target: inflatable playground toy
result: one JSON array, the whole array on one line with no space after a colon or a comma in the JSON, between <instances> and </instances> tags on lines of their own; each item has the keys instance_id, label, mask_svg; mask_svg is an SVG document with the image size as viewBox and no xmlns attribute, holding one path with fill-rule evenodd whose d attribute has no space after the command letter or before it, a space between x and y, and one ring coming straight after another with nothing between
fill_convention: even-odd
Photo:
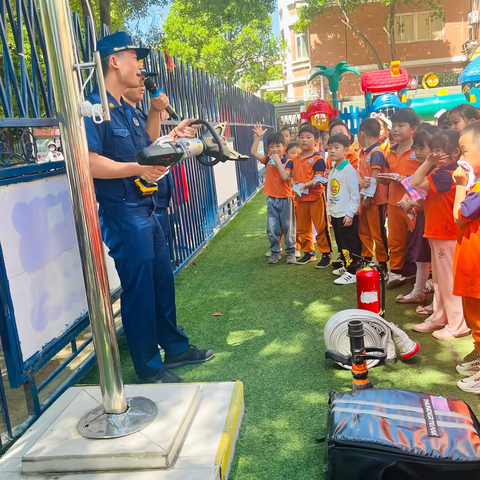
<instances>
[{"instance_id":1,"label":"inflatable playground toy","mask_svg":"<svg viewBox=\"0 0 480 480\"><path fill-rule=\"evenodd\" d=\"M382 113L388 117L396 110L402 108L413 108L424 122L435 120L435 114L441 110L448 110L460 104L468 103L480 108L480 57L478 57L468 64L458 78L458 83L462 88L462 92L449 94L447 88L439 88L430 96L407 99L407 90L416 88L416 80L409 75L406 69L400 67L400 61L391 62L391 68L387 70L371 71L360 74L357 70L344 62L340 62L334 67L316 66L317 70L310 78L310 82L319 75L326 77L329 81L329 88L332 94L332 102L325 100L317 100L307 105L301 105L301 118L311 123L321 130L328 130L329 123L333 118L338 117L347 123L352 133L356 134L361 121L374 113ZM364 108L350 106L339 112L338 105L338 90L343 75L348 72L361 76L361 87L364 94L365 104ZM437 87L439 83L438 77L429 71L424 76L422 80L423 89L428 89Z\"/></svg>"}]
</instances>

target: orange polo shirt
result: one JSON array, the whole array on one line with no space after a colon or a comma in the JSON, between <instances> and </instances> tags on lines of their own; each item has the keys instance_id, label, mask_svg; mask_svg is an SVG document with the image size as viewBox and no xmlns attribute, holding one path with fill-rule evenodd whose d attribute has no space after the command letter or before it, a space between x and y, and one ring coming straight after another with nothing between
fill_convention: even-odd
<instances>
[{"instance_id":1,"label":"orange polo shirt","mask_svg":"<svg viewBox=\"0 0 480 480\"><path fill-rule=\"evenodd\" d=\"M362 180L366 177L372 177L372 171L376 169L381 173L385 173L385 167L386 161L383 149L378 142L366 149L361 149L359 156L359 165L358 170ZM378 183L377 186L374 198L371 199L373 204L379 205L383 205L387 203L387 196L388 186Z\"/></svg>"},{"instance_id":2,"label":"orange polo shirt","mask_svg":"<svg viewBox=\"0 0 480 480\"><path fill-rule=\"evenodd\" d=\"M424 237L434 239L451 240L455 240L457 236L458 227L454 220L453 213L453 208L455 197L455 185L452 175L453 171L457 168L457 163L434 169L427 177L431 189L428 194L424 204L425 218L425 226Z\"/></svg>"},{"instance_id":3,"label":"orange polo shirt","mask_svg":"<svg viewBox=\"0 0 480 480\"><path fill-rule=\"evenodd\" d=\"M359 157L358 153L350 147L348 151L345 156L345 157L356 170L358 169ZM326 161L326 168L327 170L331 170L333 166L333 163L329 156Z\"/></svg>"},{"instance_id":4,"label":"orange polo shirt","mask_svg":"<svg viewBox=\"0 0 480 480\"><path fill-rule=\"evenodd\" d=\"M286 181L282 180L277 166L270 164L270 157L264 156L262 163L266 165L266 172L264 188L264 194L276 198L291 198L293 193L291 187L290 178ZM293 162L285 157L283 157L281 161L286 171L291 171L293 166Z\"/></svg>"},{"instance_id":5,"label":"orange polo shirt","mask_svg":"<svg viewBox=\"0 0 480 480\"><path fill-rule=\"evenodd\" d=\"M480 182L477 182L460 205L459 217L467 224L458 228L457 242L455 247L453 268L454 276L454 295L465 297L480 298L480 190Z\"/></svg>"},{"instance_id":6,"label":"orange polo shirt","mask_svg":"<svg viewBox=\"0 0 480 480\"><path fill-rule=\"evenodd\" d=\"M314 155L303 158L299 155L293 159L293 178L295 183L306 183L312 180L317 174L324 175L325 169L325 162L322 156L315 153ZM321 183L318 183L314 186L309 188L309 193L301 196L295 195L295 201L300 202L313 201L319 199L325 189Z\"/></svg>"},{"instance_id":7,"label":"orange polo shirt","mask_svg":"<svg viewBox=\"0 0 480 480\"><path fill-rule=\"evenodd\" d=\"M414 174L419 167L419 164L415 156L415 152L413 148L411 148L399 156L397 152L398 145L393 145L387 155L386 160L387 164L386 165L387 171L391 173L397 173L403 176L409 176ZM396 206L399 201L401 201L406 191L402 184L399 182L389 181L388 198L388 204Z\"/></svg>"}]
</instances>

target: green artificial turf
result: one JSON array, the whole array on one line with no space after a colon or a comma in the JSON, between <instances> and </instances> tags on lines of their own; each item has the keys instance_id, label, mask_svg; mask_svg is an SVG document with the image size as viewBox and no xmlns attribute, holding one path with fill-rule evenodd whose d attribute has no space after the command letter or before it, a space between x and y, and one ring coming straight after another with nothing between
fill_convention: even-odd
<instances>
[{"instance_id":1,"label":"green artificial turf","mask_svg":"<svg viewBox=\"0 0 480 480\"><path fill-rule=\"evenodd\" d=\"M351 373L324 359L323 328L329 317L339 310L356 307L356 285L334 286L331 269L316 270L313 263L304 266L286 265L283 259L278 265L268 265L265 255L269 245L266 235L266 198L259 193L228 225L224 227L201 254L176 278L178 323L184 325L192 343L202 348L213 348L217 357L206 365L175 370L188 382L242 380L245 388L245 414L230 478L237 480L304 480L323 479L324 446L315 443L315 436L326 432L327 401L330 390L348 390L351 384ZM455 370L455 362L474 350L471 337L446 342L433 339L429 334L415 334L410 327L425 318L415 315L415 307L395 304L395 296L411 289L407 287L387 293L387 319L402 326L421 346L420 353L408 363L398 363L370 370L370 378L375 387L415 390L462 398L479 414L478 397L460 391L455 385L459 378ZM125 383L136 382L125 339L119 339ZM95 367L80 383L99 384ZM222 316L212 316L219 311Z\"/></svg>"}]
</instances>

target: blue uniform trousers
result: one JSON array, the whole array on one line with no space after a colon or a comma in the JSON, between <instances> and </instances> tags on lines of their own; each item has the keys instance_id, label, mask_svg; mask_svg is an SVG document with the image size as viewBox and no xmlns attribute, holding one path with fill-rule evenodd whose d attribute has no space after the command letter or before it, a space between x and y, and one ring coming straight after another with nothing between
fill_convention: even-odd
<instances>
[{"instance_id":1,"label":"blue uniform trousers","mask_svg":"<svg viewBox=\"0 0 480 480\"><path fill-rule=\"evenodd\" d=\"M162 227L152 207L130 207L126 205L101 206L99 212L103 238L110 251L110 255L113 259L122 285L121 306L122 322L135 370L138 376L144 378L153 376L163 367L158 345L162 347L167 353L176 356L186 351L189 345L188 337L177 329L175 299L174 280L168 247Z\"/></svg>"}]
</instances>

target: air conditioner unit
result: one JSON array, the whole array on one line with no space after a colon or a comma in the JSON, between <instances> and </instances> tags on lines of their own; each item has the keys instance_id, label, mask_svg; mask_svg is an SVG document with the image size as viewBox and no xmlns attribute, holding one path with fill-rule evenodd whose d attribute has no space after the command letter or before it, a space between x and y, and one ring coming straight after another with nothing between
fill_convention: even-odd
<instances>
[{"instance_id":1,"label":"air conditioner unit","mask_svg":"<svg viewBox=\"0 0 480 480\"><path fill-rule=\"evenodd\" d=\"M475 26L479 24L480 22L479 16L479 12L477 11L473 11L469 13L467 17L469 26Z\"/></svg>"}]
</instances>

